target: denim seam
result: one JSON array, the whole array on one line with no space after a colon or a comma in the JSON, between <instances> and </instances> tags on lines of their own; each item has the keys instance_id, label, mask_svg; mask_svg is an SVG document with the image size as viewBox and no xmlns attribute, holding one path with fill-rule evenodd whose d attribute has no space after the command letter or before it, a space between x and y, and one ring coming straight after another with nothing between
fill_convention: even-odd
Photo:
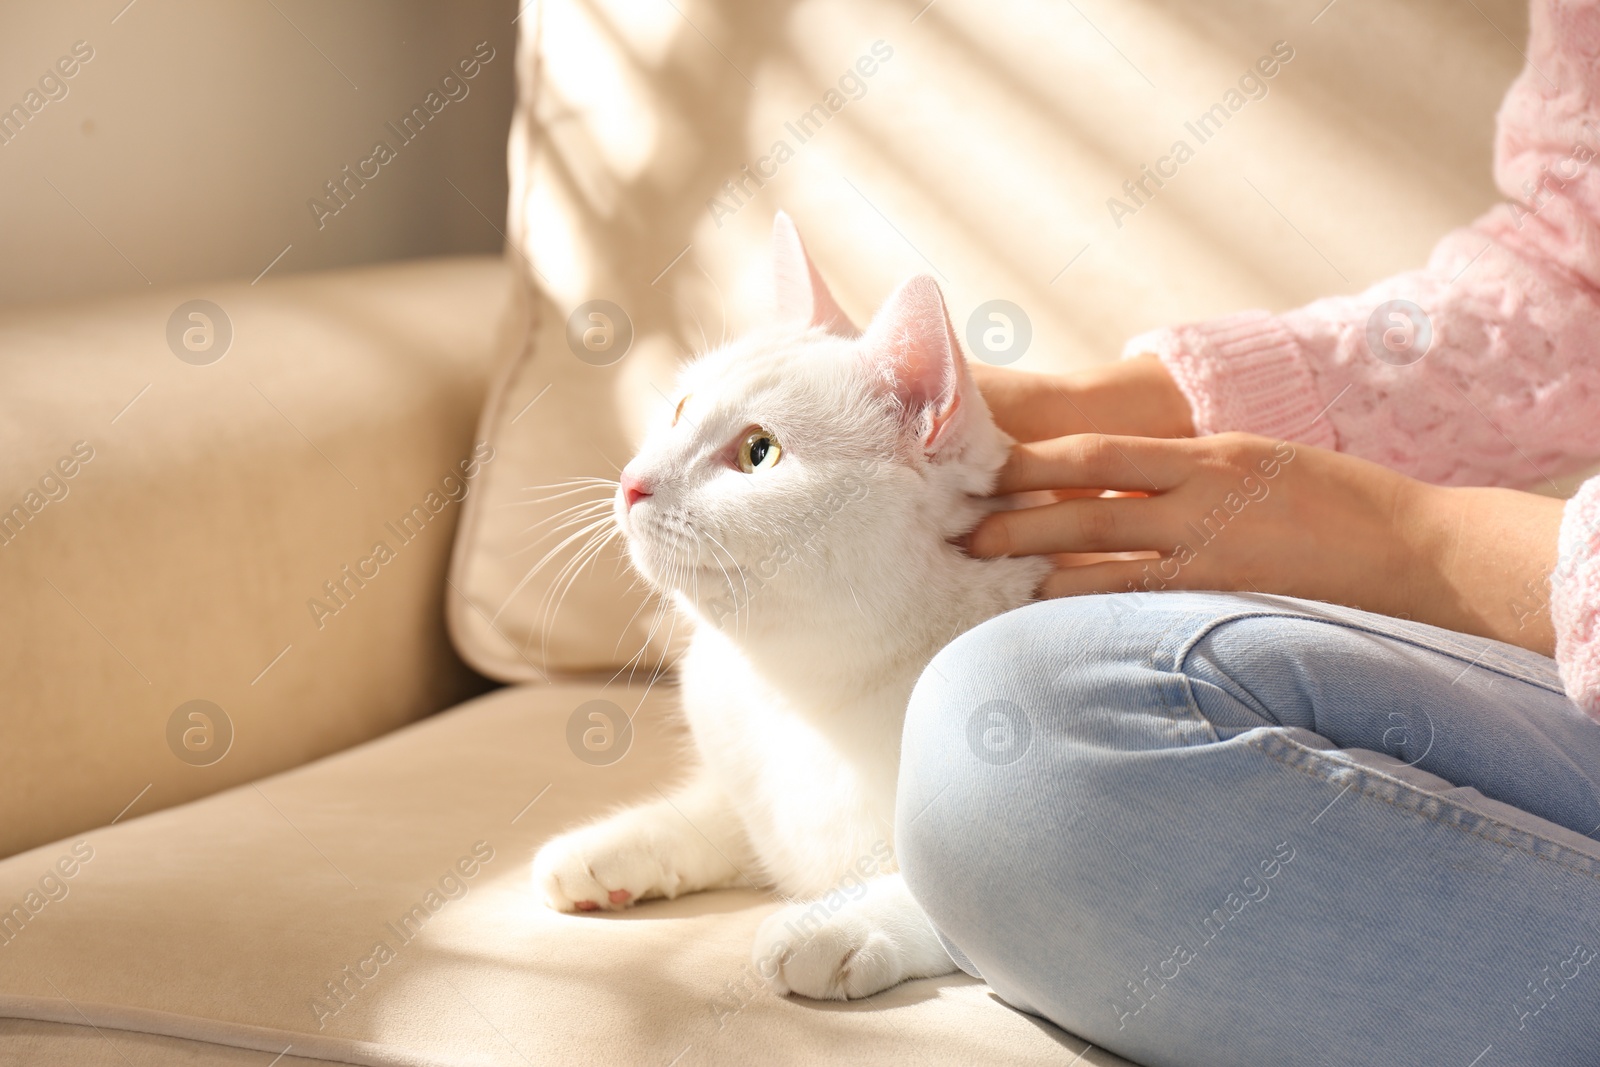
<instances>
[{"instance_id":1,"label":"denim seam","mask_svg":"<svg viewBox=\"0 0 1600 1067\"><path fill-rule=\"evenodd\" d=\"M1176 660L1176 669L1183 670L1189 655L1197 644L1222 625L1251 618L1285 619L1323 623L1402 643L1419 650L1445 656L1465 663L1469 667L1476 666L1506 678L1541 688L1548 692L1567 696L1564 688L1502 668L1490 662L1484 661L1481 652L1478 659L1466 659L1462 653L1451 649L1444 649L1384 630L1343 620L1334 620L1308 613L1295 611L1271 611L1254 610L1240 612L1208 620L1207 624L1192 635Z\"/></svg>"},{"instance_id":2,"label":"denim seam","mask_svg":"<svg viewBox=\"0 0 1600 1067\"><path fill-rule=\"evenodd\" d=\"M1186 707L1169 698L1163 686L1163 704L1174 717L1181 716L1204 728L1209 738L1195 741L1191 744L1221 743L1221 739L1214 724L1201 710L1192 687L1193 681L1186 669L1187 660L1196 645L1220 625L1247 618L1295 617L1275 612L1248 611L1211 619L1199 630L1191 634L1173 651L1171 665L1161 668L1171 675ZM1188 624L1192 619L1179 617L1162 634L1157 645L1164 647L1167 639L1180 624Z\"/></svg>"},{"instance_id":3,"label":"denim seam","mask_svg":"<svg viewBox=\"0 0 1600 1067\"><path fill-rule=\"evenodd\" d=\"M1168 675L1173 685L1160 687L1161 702L1170 719L1186 721L1203 729L1208 737L1190 744L1221 743L1213 723L1201 711L1192 689L1192 681L1182 668L1192 642L1181 643L1171 654L1171 665L1157 663L1155 653L1151 657L1151 667ZM1187 623L1188 619L1174 618L1155 643L1157 650L1165 650L1168 639L1179 626Z\"/></svg>"},{"instance_id":4,"label":"denim seam","mask_svg":"<svg viewBox=\"0 0 1600 1067\"><path fill-rule=\"evenodd\" d=\"M1481 839L1551 863L1566 870L1600 881L1600 860L1552 839L1502 821L1492 816L1373 769L1337 760L1325 752L1305 746L1274 731L1264 737L1246 738L1246 743L1276 762L1320 781L1332 783L1334 779L1326 772L1332 769L1347 771L1355 779L1347 789L1433 823L1461 830ZM1380 783L1394 791L1410 796L1415 803L1404 803L1369 786ZM1424 802L1449 810L1457 817L1452 819L1423 810ZM1555 854L1550 855L1522 843L1518 839L1542 843ZM1279 745L1292 749L1293 755L1275 753L1272 748ZM1486 827L1493 827L1498 834L1485 833Z\"/></svg>"}]
</instances>

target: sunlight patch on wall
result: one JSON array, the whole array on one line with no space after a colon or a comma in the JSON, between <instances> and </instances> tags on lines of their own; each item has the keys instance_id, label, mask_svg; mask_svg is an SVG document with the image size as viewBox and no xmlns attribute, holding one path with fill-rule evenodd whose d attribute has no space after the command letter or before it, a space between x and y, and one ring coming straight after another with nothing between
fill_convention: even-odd
<instances>
[{"instance_id":1,"label":"sunlight patch on wall","mask_svg":"<svg viewBox=\"0 0 1600 1067\"><path fill-rule=\"evenodd\" d=\"M593 6L597 8L615 33L626 41L636 57L653 67L659 67L666 58L676 38L685 27L684 21L671 5L661 0L593 0Z\"/></svg>"},{"instance_id":2,"label":"sunlight patch on wall","mask_svg":"<svg viewBox=\"0 0 1600 1067\"><path fill-rule=\"evenodd\" d=\"M650 85L584 5L568 0L559 0L545 6L543 31L549 41L558 41L560 46L547 48L544 53L546 83L588 131L612 172L624 183L636 179L654 159L661 131Z\"/></svg>"},{"instance_id":3,"label":"sunlight patch on wall","mask_svg":"<svg viewBox=\"0 0 1600 1067\"><path fill-rule=\"evenodd\" d=\"M539 155L535 159L522 200L522 208L526 215L519 232L526 235L528 246L522 250L539 271L548 293L559 306L572 307L588 298L592 282L591 237L579 232L587 215L559 174L555 172L547 156Z\"/></svg>"}]
</instances>

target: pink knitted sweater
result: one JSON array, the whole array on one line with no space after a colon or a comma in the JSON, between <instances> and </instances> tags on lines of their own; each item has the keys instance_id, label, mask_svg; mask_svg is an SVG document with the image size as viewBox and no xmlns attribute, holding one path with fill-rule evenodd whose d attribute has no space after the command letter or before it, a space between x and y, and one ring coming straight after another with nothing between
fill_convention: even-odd
<instances>
[{"instance_id":1,"label":"pink knitted sweater","mask_svg":"<svg viewBox=\"0 0 1600 1067\"><path fill-rule=\"evenodd\" d=\"M1527 67L1509 90L1498 115L1494 178L1508 201L1439 241L1426 268L1386 280L1358 295L1324 299L1278 316L1256 310L1132 338L1124 354L1155 352L1188 398L1201 433L1242 430L1333 448L1379 462L1417 478L1440 484L1532 486L1584 469L1600 458L1600 0L1533 0ZM1600 720L1600 478L1591 478L1565 506L1558 561L1548 594L1557 634L1556 657L1567 692L1588 714Z\"/></svg>"}]
</instances>

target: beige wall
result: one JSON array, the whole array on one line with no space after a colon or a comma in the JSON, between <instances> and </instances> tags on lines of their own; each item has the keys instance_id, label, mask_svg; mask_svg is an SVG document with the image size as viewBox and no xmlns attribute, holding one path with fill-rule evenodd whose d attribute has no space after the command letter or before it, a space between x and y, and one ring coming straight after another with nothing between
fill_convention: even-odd
<instances>
[{"instance_id":1,"label":"beige wall","mask_svg":"<svg viewBox=\"0 0 1600 1067\"><path fill-rule=\"evenodd\" d=\"M512 102L514 0L343 0L338 4L312 1L52 0L0 6L0 110L21 103L81 40L93 54L70 79L47 83L25 125L0 127L0 306L84 295L133 292L190 280L255 276L285 250L274 274L435 253L499 250L504 222L504 140ZM409 145L385 130L438 88L442 75L484 41L495 55L438 113ZM395 158L320 228L307 204L341 168L369 158L379 137L398 147Z\"/></svg>"},{"instance_id":2,"label":"beige wall","mask_svg":"<svg viewBox=\"0 0 1600 1067\"><path fill-rule=\"evenodd\" d=\"M1113 360L1128 337L1154 327L1257 307L1284 310L1422 265L1439 237L1497 203L1491 172L1495 109L1521 65L1527 26L1526 0L1333 0L1079 0L1073 5L1025 0L681 0L682 17L613 0L545 0L545 94L532 142L545 152L514 194L513 219L549 298L563 311L600 295L621 303L639 326L636 354L617 366L643 406L662 402L649 380L701 340L760 322L769 288L765 249L774 210L791 213L847 311L864 318L899 281L916 272L934 272L960 322L985 300L1004 297L1027 311L1034 331L1024 370ZM1215 106L1278 41L1295 54L1222 131L1202 144L1185 127ZM788 128L881 41L893 54L823 129L803 142ZM1185 138L1196 153L1134 216L1112 216L1108 202ZM757 189L741 173L747 165L777 171ZM794 151L786 161L761 163L781 140ZM723 183L745 181L738 197Z\"/></svg>"}]
</instances>

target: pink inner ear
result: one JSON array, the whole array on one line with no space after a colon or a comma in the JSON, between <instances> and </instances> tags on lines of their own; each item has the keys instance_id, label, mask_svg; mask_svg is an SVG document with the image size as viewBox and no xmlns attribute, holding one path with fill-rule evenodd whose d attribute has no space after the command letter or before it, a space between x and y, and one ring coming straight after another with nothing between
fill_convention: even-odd
<instances>
[{"instance_id":1,"label":"pink inner ear","mask_svg":"<svg viewBox=\"0 0 1600 1067\"><path fill-rule=\"evenodd\" d=\"M922 274L903 284L878 312L866 334L865 345L869 357L885 368L903 407L910 413L932 412L924 448L931 455L949 440L960 409L961 384L967 371L940 291L934 279Z\"/></svg>"},{"instance_id":2,"label":"pink inner ear","mask_svg":"<svg viewBox=\"0 0 1600 1067\"><path fill-rule=\"evenodd\" d=\"M775 215L772 242L775 300L778 318L782 321L820 327L840 336L855 337L859 332L835 300L809 256L793 222L786 213L780 211Z\"/></svg>"}]
</instances>

